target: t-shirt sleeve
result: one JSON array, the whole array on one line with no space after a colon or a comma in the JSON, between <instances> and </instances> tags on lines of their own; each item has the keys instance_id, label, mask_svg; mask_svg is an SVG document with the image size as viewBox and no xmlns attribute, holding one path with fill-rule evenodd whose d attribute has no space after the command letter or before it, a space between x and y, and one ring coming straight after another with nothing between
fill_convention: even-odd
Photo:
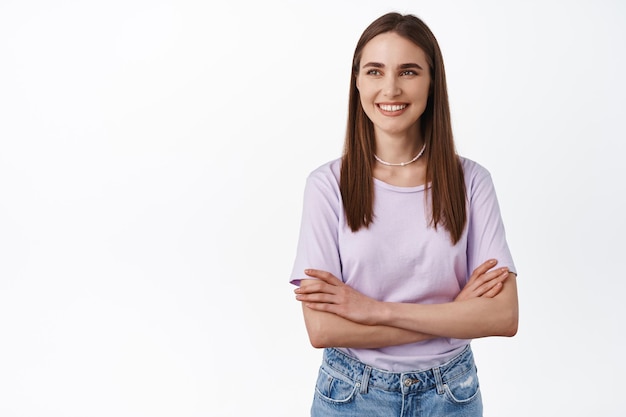
<instances>
[{"instance_id":1,"label":"t-shirt sleeve","mask_svg":"<svg viewBox=\"0 0 626 417\"><path fill-rule=\"evenodd\" d=\"M474 269L487 260L492 258L498 261L496 267L508 267L511 272L517 273L508 245L504 226L495 189L490 173L482 166L474 165L469 176L468 193L469 203L468 240L467 245L468 279Z\"/></svg>"},{"instance_id":2,"label":"t-shirt sleeve","mask_svg":"<svg viewBox=\"0 0 626 417\"><path fill-rule=\"evenodd\" d=\"M342 280L341 265L338 247L338 234L339 220L343 213L341 207L341 199L337 182L330 169L324 171L317 169L307 179L304 192L302 216L296 255L289 283L300 285L300 279L311 278L304 274L304 269L309 268L323 270L331 273Z\"/></svg>"}]
</instances>

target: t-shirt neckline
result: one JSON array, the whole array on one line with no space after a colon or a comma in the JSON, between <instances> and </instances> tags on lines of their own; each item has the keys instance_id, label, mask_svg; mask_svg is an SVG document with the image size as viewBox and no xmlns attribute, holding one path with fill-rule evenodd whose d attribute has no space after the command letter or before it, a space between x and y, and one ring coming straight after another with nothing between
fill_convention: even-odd
<instances>
[{"instance_id":1,"label":"t-shirt neckline","mask_svg":"<svg viewBox=\"0 0 626 417\"><path fill-rule=\"evenodd\" d=\"M414 192L418 192L422 191L426 188L425 184L420 185L416 186L408 186L410 187L392 185L374 177L374 183L375 185L392 191L408 193Z\"/></svg>"}]
</instances>

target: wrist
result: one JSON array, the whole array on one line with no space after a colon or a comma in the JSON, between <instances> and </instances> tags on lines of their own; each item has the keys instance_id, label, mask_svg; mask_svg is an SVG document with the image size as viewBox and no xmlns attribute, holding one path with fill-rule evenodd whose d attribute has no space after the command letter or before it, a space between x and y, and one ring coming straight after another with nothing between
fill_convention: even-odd
<instances>
[{"instance_id":1,"label":"wrist","mask_svg":"<svg viewBox=\"0 0 626 417\"><path fill-rule=\"evenodd\" d=\"M373 317L374 325L386 325L390 322L391 316L391 303L379 301L377 303L377 307L374 311Z\"/></svg>"}]
</instances>

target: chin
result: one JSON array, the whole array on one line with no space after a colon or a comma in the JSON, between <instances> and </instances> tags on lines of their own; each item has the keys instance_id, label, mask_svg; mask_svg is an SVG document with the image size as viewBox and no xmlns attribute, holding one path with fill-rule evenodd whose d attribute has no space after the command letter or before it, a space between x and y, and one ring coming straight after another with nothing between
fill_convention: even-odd
<instances>
[{"instance_id":1,"label":"chin","mask_svg":"<svg viewBox=\"0 0 626 417\"><path fill-rule=\"evenodd\" d=\"M413 131L414 124L406 125L408 124L397 125L383 124L375 125L378 131L391 135L398 136L403 135L407 135Z\"/></svg>"}]
</instances>

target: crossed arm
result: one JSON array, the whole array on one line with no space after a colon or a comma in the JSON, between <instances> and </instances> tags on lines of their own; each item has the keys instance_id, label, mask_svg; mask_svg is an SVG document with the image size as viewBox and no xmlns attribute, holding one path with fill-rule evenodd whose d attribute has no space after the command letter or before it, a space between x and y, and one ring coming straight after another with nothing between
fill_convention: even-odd
<instances>
[{"instance_id":1,"label":"crossed arm","mask_svg":"<svg viewBox=\"0 0 626 417\"><path fill-rule=\"evenodd\" d=\"M422 341L438 337L446 337L467 339L491 336L512 336L517 332L518 308L516 276L505 268L491 269L496 265L496 260L490 260L477 267L466 285L453 302L438 304L417 304L381 302L366 296L350 287L328 272L316 270L305 270L312 279L301 280L301 285L296 291L296 299L302 302L305 322L311 344L317 348L328 347L376 348Z\"/></svg>"}]
</instances>

